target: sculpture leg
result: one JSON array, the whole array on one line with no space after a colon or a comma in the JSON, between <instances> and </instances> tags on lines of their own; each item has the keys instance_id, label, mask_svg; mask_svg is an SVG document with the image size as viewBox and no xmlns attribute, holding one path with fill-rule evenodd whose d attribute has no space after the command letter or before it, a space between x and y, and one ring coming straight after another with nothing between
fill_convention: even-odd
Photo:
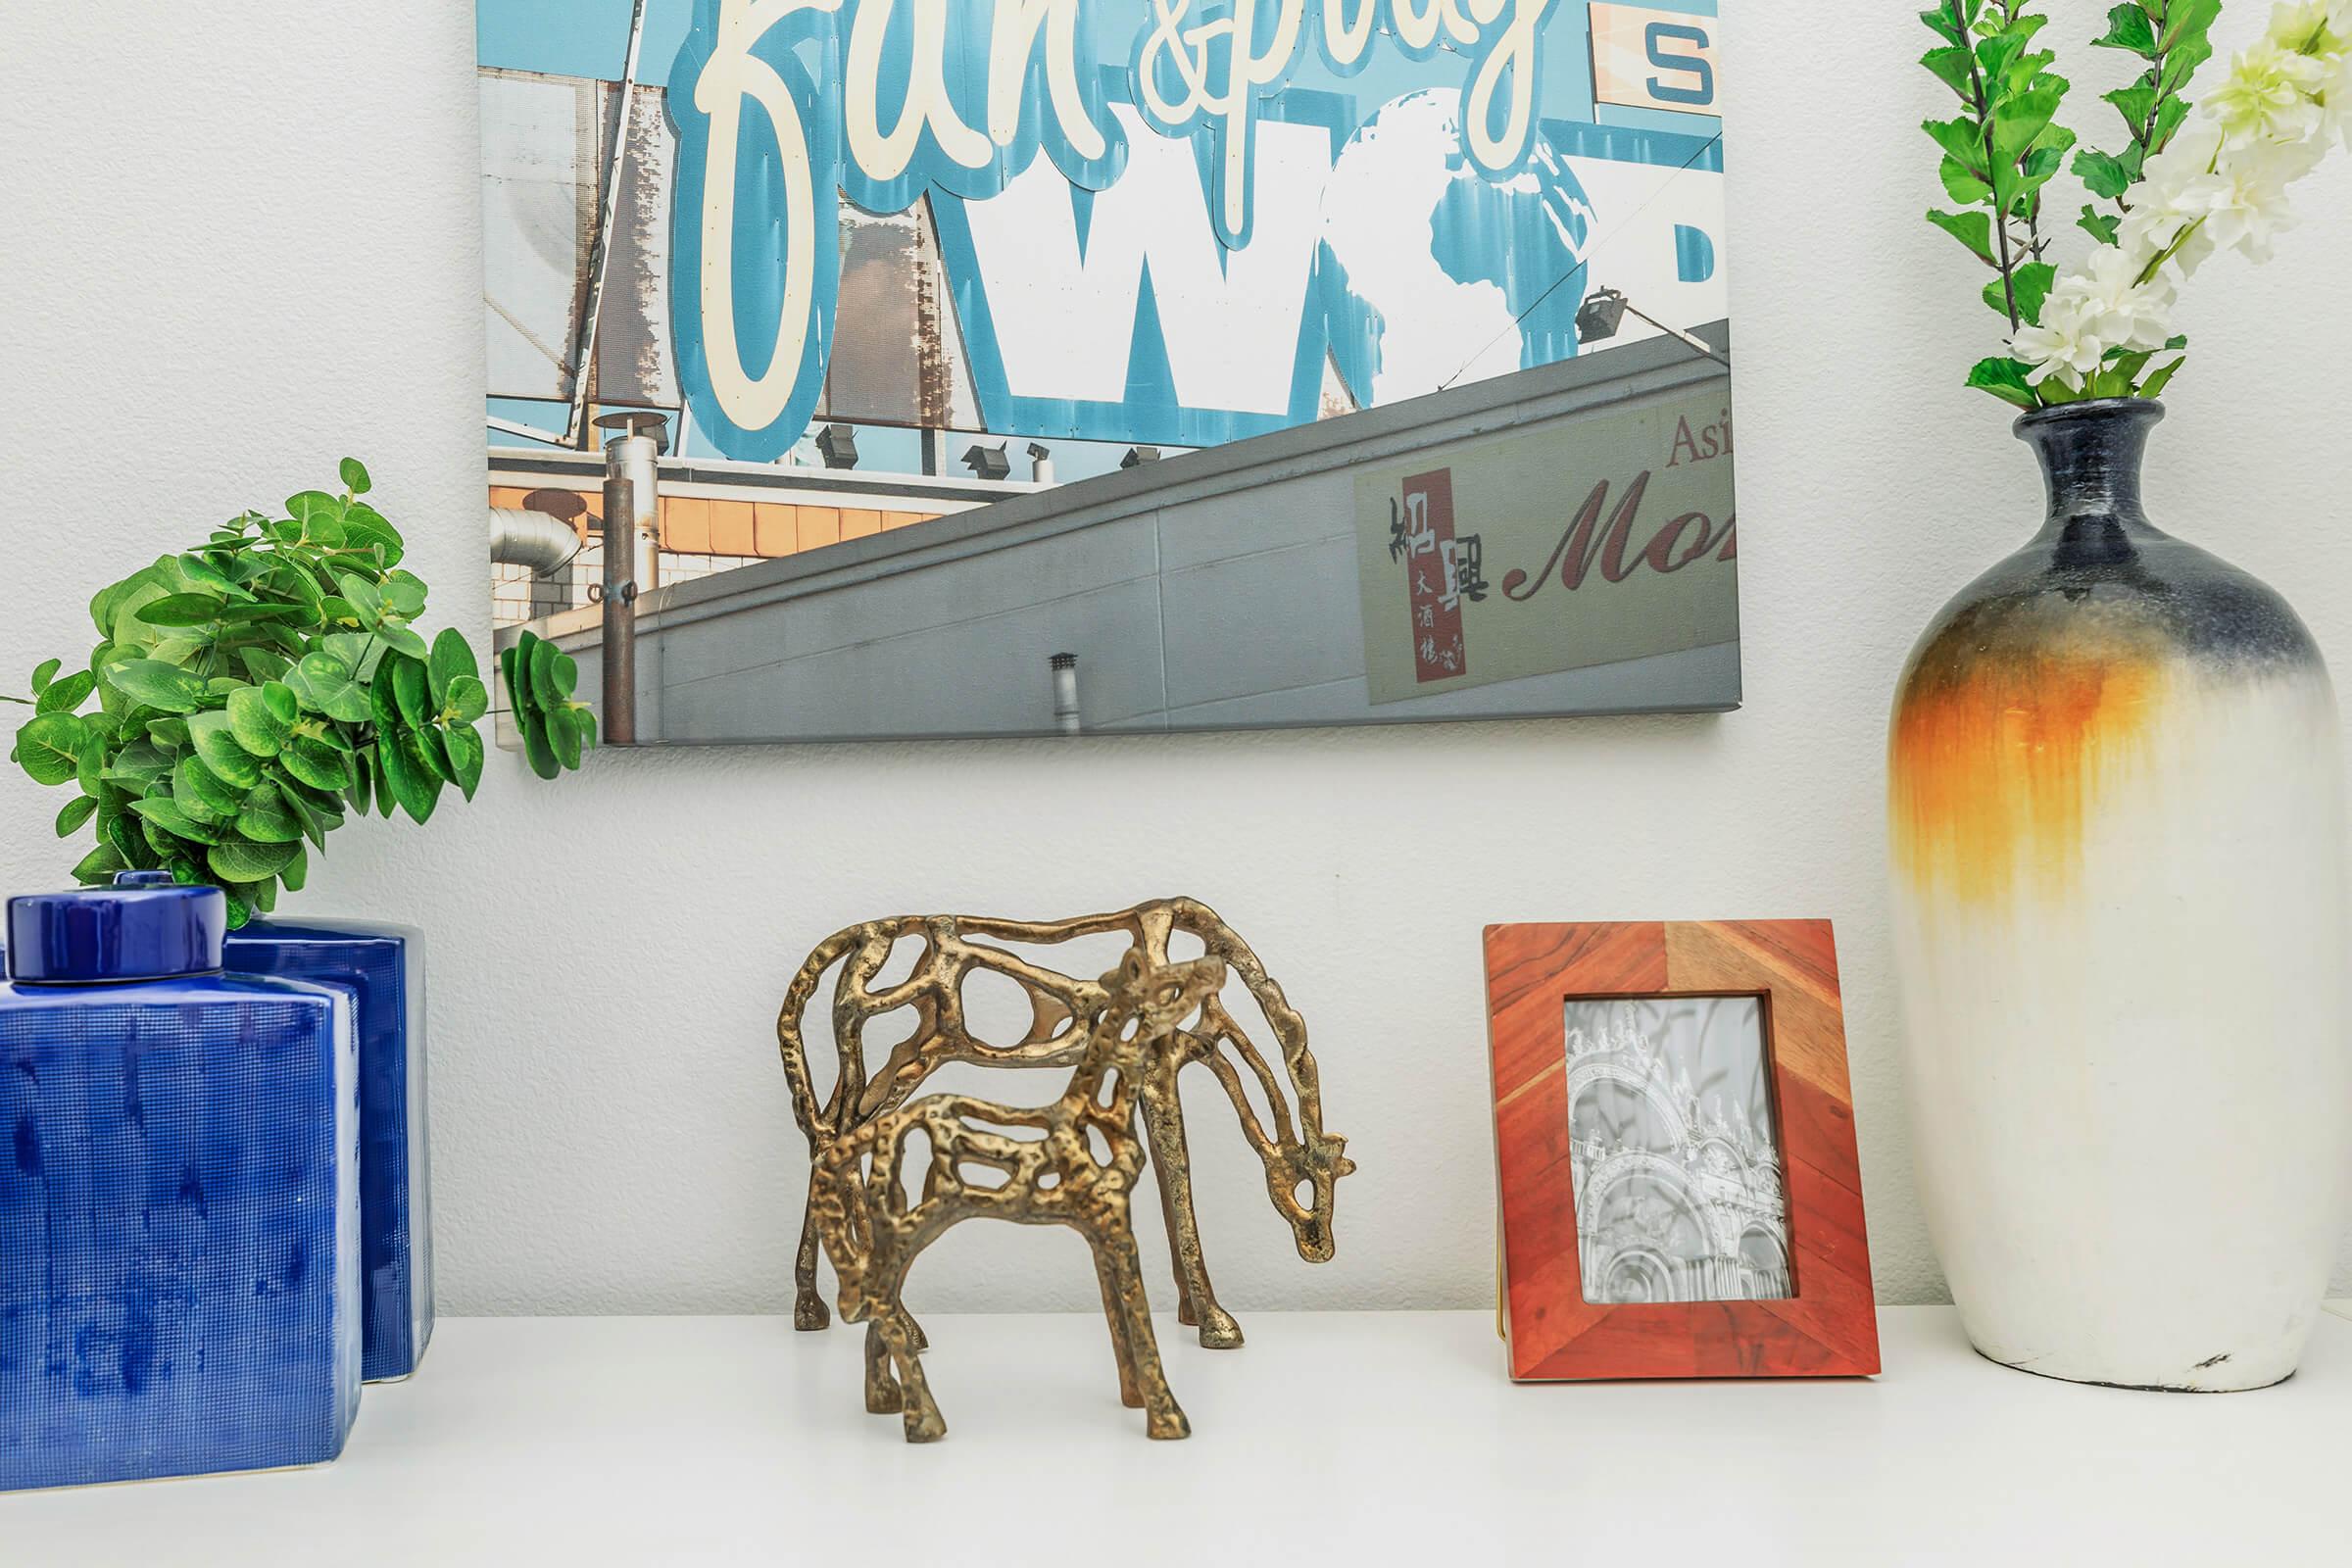
<instances>
[{"instance_id":1,"label":"sculpture leg","mask_svg":"<svg viewBox=\"0 0 2352 1568\"><path fill-rule=\"evenodd\" d=\"M946 1435L947 1427L926 1383L913 1343L912 1323L900 1308L892 1307L877 1315L875 1324L897 1367L904 1400L904 1427L906 1440L910 1443L936 1442Z\"/></svg>"},{"instance_id":2,"label":"sculpture leg","mask_svg":"<svg viewBox=\"0 0 2352 1568\"><path fill-rule=\"evenodd\" d=\"M1199 1327L1199 1344L1207 1348L1237 1348L1245 1342L1239 1323L1216 1300L1200 1242L1189 1166L1189 1154L1181 1106L1172 1073L1163 1087L1156 1084L1143 1086L1142 1114L1162 1197L1162 1207L1179 1294L1178 1322Z\"/></svg>"},{"instance_id":3,"label":"sculpture leg","mask_svg":"<svg viewBox=\"0 0 2352 1568\"><path fill-rule=\"evenodd\" d=\"M1129 1359L1147 1414L1149 1437L1158 1440L1182 1439L1190 1435L1189 1423L1166 1382L1151 1320L1138 1252L1131 1233L1122 1225L1089 1238L1097 1250L1108 1293L1113 1301L1112 1316L1123 1325Z\"/></svg>"},{"instance_id":4,"label":"sculpture leg","mask_svg":"<svg viewBox=\"0 0 2352 1568\"><path fill-rule=\"evenodd\" d=\"M815 1173L812 1167L795 1268L796 1295L794 1320L796 1330L806 1332L826 1330L830 1320L828 1309L816 1286L817 1255L819 1243L815 1214Z\"/></svg>"},{"instance_id":5,"label":"sculpture leg","mask_svg":"<svg viewBox=\"0 0 2352 1568\"><path fill-rule=\"evenodd\" d=\"M1092 1248L1106 1322L1110 1336L1118 1374L1122 1403L1129 1408L1144 1408L1145 1401L1135 1376L1132 1350L1124 1316L1120 1308L1115 1285L1102 1248Z\"/></svg>"},{"instance_id":6,"label":"sculpture leg","mask_svg":"<svg viewBox=\"0 0 2352 1568\"><path fill-rule=\"evenodd\" d=\"M865 1407L870 1414L900 1413L905 1408L902 1390L891 1369L891 1352L877 1320L868 1322L865 1343Z\"/></svg>"}]
</instances>

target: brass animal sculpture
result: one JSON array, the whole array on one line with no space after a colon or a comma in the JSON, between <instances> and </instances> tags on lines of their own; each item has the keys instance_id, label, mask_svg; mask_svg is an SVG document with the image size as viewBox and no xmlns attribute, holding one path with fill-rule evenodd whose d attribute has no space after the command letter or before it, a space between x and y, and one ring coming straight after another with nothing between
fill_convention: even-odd
<instances>
[{"instance_id":1,"label":"brass animal sculpture","mask_svg":"<svg viewBox=\"0 0 2352 1568\"><path fill-rule=\"evenodd\" d=\"M810 1192L798 1267L797 1326L821 1330L828 1320L813 1280L820 1242L839 1276L844 1319L866 1323L867 1408L903 1412L908 1441L933 1441L946 1431L918 1365L925 1340L901 1299L906 1269L938 1234L974 1215L1077 1228L1093 1248L1126 1402L1146 1408L1152 1437L1184 1437L1188 1428L1161 1372L1127 1206L1148 1156L1139 1119L1157 1166L1185 1321L1213 1348L1240 1345L1240 1328L1214 1299L1193 1221L1189 1168L1176 1076L1199 1060L1220 1079L1265 1170L1269 1197L1310 1262L1330 1258L1335 1182L1353 1170L1342 1138L1323 1132L1317 1072L1301 1020L1248 947L1204 906L1179 899L1063 922L1038 923L939 916L868 922L837 934L814 952L794 981L778 1024L797 1117L811 1146ZM908 1102L923 1079L950 1060L1012 1066L1073 1066L1069 1090L1051 1106L1025 1110L951 1094ZM962 1008L962 979L982 967L1014 979L1028 995L1033 1019L1020 1041L996 1047L974 1038ZM1058 974L991 942L1045 946L1112 932L1131 940L1120 967L1093 982ZM800 1022L825 972L842 962L831 1009L841 1073L822 1103L811 1085ZM1299 1111L1295 1124L1279 1081L1218 997L1228 973L1240 975L1274 1028ZM861 1043L866 1023L902 1007L915 1009L918 1026L869 1081ZM911 975L896 985L873 989L894 944L910 936L926 944ZM902 1181L916 1135L926 1146L921 1196L909 1203ZM1171 960L1168 939L1180 931L1201 940L1201 958ZM1271 1131L1258 1120L1243 1085L1246 1067L1270 1104Z\"/></svg>"},{"instance_id":2,"label":"brass animal sculpture","mask_svg":"<svg viewBox=\"0 0 2352 1568\"><path fill-rule=\"evenodd\" d=\"M831 1147L816 1164L814 1194L820 1236L839 1276L843 1318L868 1324L865 1396L870 1413L902 1412L908 1442L935 1442L947 1430L921 1368L922 1340L900 1296L908 1266L936 1237L963 1220L985 1216L1022 1224L1063 1224L1079 1232L1093 1251L1125 1404L1147 1410L1149 1435L1159 1440L1186 1437L1190 1426L1165 1381L1127 1210L1147 1156L1133 1131L1144 1053L1224 984L1226 965L1215 957L1152 968L1131 952L1118 972L1103 978L1106 999L1090 1032L1084 1056L1061 1099L1042 1108L1026 1109L956 1095L927 1096L869 1121ZM921 1198L907 1203L902 1170L918 1134L925 1146ZM1032 1129L1035 1141L1006 1136L1004 1129ZM999 1181L973 1180L974 1167L994 1171Z\"/></svg>"},{"instance_id":3,"label":"brass animal sculpture","mask_svg":"<svg viewBox=\"0 0 2352 1568\"><path fill-rule=\"evenodd\" d=\"M777 1027L798 1123L809 1142L812 1165L837 1139L904 1104L937 1069L951 1062L1026 1068L1075 1066L1088 1047L1088 1026L1106 999L1102 982L1058 973L997 943L1046 948L1104 934L1123 935L1149 965L1166 965L1173 935L1188 934L1243 980L1273 1032L1290 1091L1218 997L1204 999L1198 1018L1153 1042L1141 1068L1139 1110L1156 1171L1178 1291L1178 1318L1210 1349L1241 1346L1241 1326L1217 1301L1199 1238L1178 1076L1189 1064L1206 1064L1236 1108L1246 1140L1260 1159L1272 1204L1293 1227L1298 1253L1309 1262L1332 1257L1334 1183L1354 1168L1344 1155L1345 1140L1323 1131L1319 1075L1302 1020L1246 942L1203 903L1178 897L1120 911L1043 923L960 916L907 916L864 922L836 933L813 950L792 982ZM1017 983L1027 995L1033 1018L1022 1038L1001 1046L976 1037L967 1019L962 987L974 970L993 971ZM833 1089L821 1104L810 1085L803 1028L808 1005L837 963L830 1018L840 1065ZM817 1235L814 1172L796 1262L795 1327L821 1331L829 1320L816 1285ZM864 1048L866 1026L901 1009L912 1009L916 1026L869 1078ZM898 942L920 939L924 949L906 979L877 989L876 982ZM1244 1087L1244 1071L1256 1082L1269 1108L1270 1127L1261 1121Z\"/></svg>"}]
</instances>

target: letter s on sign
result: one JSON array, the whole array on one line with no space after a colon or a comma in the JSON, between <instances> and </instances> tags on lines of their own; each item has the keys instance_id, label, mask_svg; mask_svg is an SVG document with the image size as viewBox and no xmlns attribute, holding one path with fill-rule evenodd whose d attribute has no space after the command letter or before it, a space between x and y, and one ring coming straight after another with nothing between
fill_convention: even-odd
<instances>
[{"instance_id":1,"label":"letter s on sign","mask_svg":"<svg viewBox=\"0 0 2352 1568\"><path fill-rule=\"evenodd\" d=\"M1649 65L1683 79L1672 80L1653 75L1645 83L1650 95L1661 102L1689 108L1710 106L1714 98L1714 70L1706 53L1710 40L1705 28L1694 24L1652 22L1645 29L1644 44ZM1684 46L1685 53L1677 50L1676 45Z\"/></svg>"},{"instance_id":2,"label":"letter s on sign","mask_svg":"<svg viewBox=\"0 0 2352 1568\"><path fill-rule=\"evenodd\" d=\"M1592 0L1589 8L1594 99L1598 103L1690 115L1716 116L1718 82L1715 53L1716 18L1611 0Z\"/></svg>"}]
</instances>

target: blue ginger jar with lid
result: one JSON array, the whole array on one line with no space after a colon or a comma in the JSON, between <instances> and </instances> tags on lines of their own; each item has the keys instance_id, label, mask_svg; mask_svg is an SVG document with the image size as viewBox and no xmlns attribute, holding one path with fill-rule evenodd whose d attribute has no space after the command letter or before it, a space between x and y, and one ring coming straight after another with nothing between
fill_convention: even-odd
<instances>
[{"instance_id":1,"label":"blue ginger jar with lid","mask_svg":"<svg viewBox=\"0 0 2352 1568\"><path fill-rule=\"evenodd\" d=\"M399 926L326 919L294 921L257 918L226 937L226 964L235 972L343 985L355 995L359 1057L363 1376L368 1383L403 1379L414 1373L428 1344L434 1321L427 1133L424 942L421 932Z\"/></svg>"},{"instance_id":2,"label":"blue ginger jar with lid","mask_svg":"<svg viewBox=\"0 0 2352 1568\"><path fill-rule=\"evenodd\" d=\"M337 988L221 973L226 902L218 889L146 884L13 899L7 908L6 984L0 984L0 1491L313 1464L338 1455L357 1412L361 1378L358 1051L352 996Z\"/></svg>"}]
</instances>

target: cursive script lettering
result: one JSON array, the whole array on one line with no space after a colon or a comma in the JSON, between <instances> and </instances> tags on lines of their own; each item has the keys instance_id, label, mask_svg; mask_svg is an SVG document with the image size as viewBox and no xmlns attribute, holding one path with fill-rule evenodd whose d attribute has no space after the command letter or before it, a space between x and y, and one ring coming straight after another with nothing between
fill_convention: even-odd
<instances>
[{"instance_id":1,"label":"cursive script lettering","mask_svg":"<svg viewBox=\"0 0 2352 1568\"><path fill-rule=\"evenodd\" d=\"M1152 10L1134 52L1133 74L1139 105L1163 134L1203 136L1215 177L1215 220L1225 244L1237 249L1248 241L1250 197L1249 170L1260 98L1288 75L1306 28L1306 0L1150 0ZM1540 88L1540 31L1558 0L1324 0L1320 8L1322 53L1335 69L1350 71L1360 64L1383 15L1400 49L1419 59L1443 45L1475 53L1462 117L1465 143L1474 164L1491 173L1506 173L1522 161L1531 142Z\"/></svg>"},{"instance_id":2,"label":"cursive script lettering","mask_svg":"<svg viewBox=\"0 0 2352 1568\"><path fill-rule=\"evenodd\" d=\"M1099 69L1110 6L1087 0L699 0L668 101L679 129L679 203L672 236L683 287L674 293L680 363L690 405L709 406L723 450L765 448L756 433L803 427L820 393L839 279L833 217L840 194L874 211L902 211L932 187L973 200L995 196L1043 149L1071 182L1100 190L1117 181L1128 153ZM1165 136L1193 138L1208 173L1210 221L1228 251L1250 245L1256 123L1311 37L1338 73L1360 70L1383 31L1416 59L1449 48L1471 56L1462 120L1468 158L1487 175L1502 178L1524 162L1535 133L1542 28L1559 0L1150 0L1129 57L1128 89L1147 122ZM743 242L739 222L774 237L767 252Z\"/></svg>"},{"instance_id":3,"label":"cursive script lettering","mask_svg":"<svg viewBox=\"0 0 2352 1568\"><path fill-rule=\"evenodd\" d=\"M1515 164L1526 150L1532 128L1541 43L1540 31L1556 0L1515 4L1508 0L1470 0L1478 36L1488 43L1472 74L1461 117L1464 139L1472 161L1482 168L1499 172ZM1494 128L1494 102L1508 84L1501 130Z\"/></svg>"},{"instance_id":4,"label":"cursive script lettering","mask_svg":"<svg viewBox=\"0 0 2352 1568\"><path fill-rule=\"evenodd\" d=\"M1041 54L1050 102L1061 136L1079 158L1090 162L1103 157L1108 148L1105 134L1089 110L1081 86L1078 62L1079 0L997 0L988 72L988 123L991 139L999 146L1010 146L1018 135L1028 62Z\"/></svg>"},{"instance_id":5,"label":"cursive script lettering","mask_svg":"<svg viewBox=\"0 0 2352 1568\"><path fill-rule=\"evenodd\" d=\"M709 123L703 201L699 301L711 391L730 419L750 429L775 422L793 397L813 324L817 192L805 123L794 96L776 71L753 52L766 31L796 12L833 12L840 0L720 0L713 51L695 84L694 102ZM742 114L747 101L766 117L778 143L785 244L781 272L783 286L772 355L765 372L754 377L745 367L736 318L733 231Z\"/></svg>"},{"instance_id":6,"label":"cursive script lettering","mask_svg":"<svg viewBox=\"0 0 2352 1568\"><path fill-rule=\"evenodd\" d=\"M1555 578L1571 593L1581 587L1595 564L1604 580L1618 583L1642 564L1663 575L1683 570L1714 550L1717 562L1735 560L1734 521L1727 517L1719 534L1705 513L1690 512L1671 519L1627 560L1641 506L1653 475L1644 469L1626 490L1604 527L1601 521L1611 485L1605 480L1595 483L1568 524L1541 571L1533 575L1514 567L1502 579L1503 595L1514 602L1529 602ZM1690 543L1675 554L1686 532L1694 533Z\"/></svg>"},{"instance_id":7,"label":"cursive script lettering","mask_svg":"<svg viewBox=\"0 0 2352 1568\"><path fill-rule=\"evenodd\" d=\"M1322 46L1326 60L1337 72L1348 73L1357 67L1366 56L1375 28L1382 0L1324 0L1322 15Z\"/></svg>"},{"instance_id":8,"label":"cursive script lettering","mask_svg":"<svg viewBox=\"0 0 2352 1568\"><path fill-rule=\"evenodd\" d=\"M866 178L885 183L902 175L912 161L926 127L940 151L954 163L972 170L985 166L993 154L991 141L960 120L946 85L946 59L951 0L912 0L910 45L907 52L906 77L895 124L887 134L880 127L880 84L884 48L898 0L860 0L852 19L848 57L848 77L865 89L846 95L842 104L845 140L850 157Z\"/></svg>"}]
</instances>

